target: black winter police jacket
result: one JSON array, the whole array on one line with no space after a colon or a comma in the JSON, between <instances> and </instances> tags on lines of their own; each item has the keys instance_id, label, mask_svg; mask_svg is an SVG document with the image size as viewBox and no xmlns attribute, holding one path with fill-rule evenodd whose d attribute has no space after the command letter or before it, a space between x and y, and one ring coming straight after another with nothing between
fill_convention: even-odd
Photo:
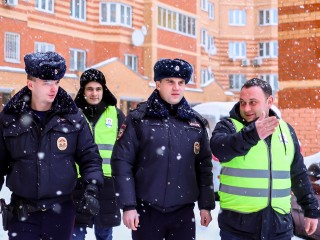
<instances>
[{"instance_id":1,"label":"black winter police jacket","mask_svg":"<svg viewBox=\"0 0 320 240\"><path fill-rule=\"evenodd\" d=\"M140 104L137 109L130 112L120 130L113 152L111 160L112 172L114 179L120 207L124 208L137 205L137 201L144 201L160 211L169 212L197 201L200 209L214 209L215 204L213 191L211 153L207 133L202 121L203 119L192 110L184 98L175 108L172 113L169 106L159 96L156 89L146 103Z\"/></svg>"},{"instance_id":2,"label":"black winter police jacket","mask_svg":"<svg viewBox=\"0 0 320 240\"><path fill-rule=\"evenodd\" d=\"M8 103L0 114L0 166L1 188L3 183L5 174L7 175L6 182L7 186L15 195L40 205L44 205L71 194L76 184L77 178L77 174L75 163L79 165L81 174L86 181L95 180L98 185L103 185L102 161L85 117L81 114L71 98L62 88L59 88L57 95L51 109L47 116L45 124L41 128L40 119L33 112L30 107L31 92L26 86L14 96Z\"/></svg>"}]
</instances>

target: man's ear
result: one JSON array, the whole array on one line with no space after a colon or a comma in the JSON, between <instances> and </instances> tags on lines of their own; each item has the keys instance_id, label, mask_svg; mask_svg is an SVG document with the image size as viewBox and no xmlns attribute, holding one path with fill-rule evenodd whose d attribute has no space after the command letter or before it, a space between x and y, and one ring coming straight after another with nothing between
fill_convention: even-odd
<instances>
[{"instance_id":1,"label":"man's ear","mask_svg":"<svg viewBox=\"0 0 320 240\"><path fill-rule=\"evenodd\" d=\"M269 96L267 100L268 105L271 107L274 101L274 100L273 96Z\"/></svg>"},{"instance_id":2,"label":"man's ear","mask_svg":"<svg viewBox=\"0 0 320 240\"><path fill-rule=\"evenodd\" d=\"M33 88L33 81L29 80L27 80L27 86L29 90L32 90Z\"/></svg>"},{"instance_id":3,"label":"man's ear","mask_svg":"<svg viewBox=\"0 0 320 240\"><path fill-rule=\"evenodd\" d=\"M159 90L160 90L160 81L156 81L156 89Z\"/></svg>"}]
</instances>

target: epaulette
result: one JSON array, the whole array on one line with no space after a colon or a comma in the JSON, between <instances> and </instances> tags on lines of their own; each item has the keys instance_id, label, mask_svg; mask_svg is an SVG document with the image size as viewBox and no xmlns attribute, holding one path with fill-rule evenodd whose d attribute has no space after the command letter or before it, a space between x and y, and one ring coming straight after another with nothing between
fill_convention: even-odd
<instances>
[{"instance_id":1,"label":"epaulette","mask_svg":"<svg viewBox=\"0 0 320 240\"><path fill-rule=\"evenodd\" d=\"M201 124L204 128L209 127L208 121L199 113L197 111L193 110L194 114L195 114L196 118Z\"/></svg>"}]
</instances>

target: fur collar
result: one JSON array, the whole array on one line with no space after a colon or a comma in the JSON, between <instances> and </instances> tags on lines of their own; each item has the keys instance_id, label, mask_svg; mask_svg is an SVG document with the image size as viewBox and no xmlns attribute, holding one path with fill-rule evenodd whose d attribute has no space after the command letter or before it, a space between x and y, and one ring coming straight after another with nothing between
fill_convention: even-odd
<instances>
[{"instance_id":1,"label":"fur collar","mask_svg":"<svg viewBox=\"0 0 320 240\"><path fill-rule=\"evenodd\" d=\"M196 117L192 109L184 97L183 97L179 103L175 105L171 105L165 102L160 96L158 90L154 90L154 91L150 96L147 101L147 104L146 115L150 117L161 118L165 118L169 117L170 113L170 108L173 108L175 111L177 116L182 119L188 120Z\"/></svg>"}]
</instances>

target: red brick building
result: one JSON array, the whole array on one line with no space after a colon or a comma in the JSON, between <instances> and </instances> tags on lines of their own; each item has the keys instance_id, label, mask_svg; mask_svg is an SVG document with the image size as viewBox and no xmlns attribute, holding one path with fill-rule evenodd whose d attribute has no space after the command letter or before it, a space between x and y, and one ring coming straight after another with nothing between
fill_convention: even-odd
<instances>
[{"instance_id":1,"label":"red brick building","mask_svg":"<svg viewBox=\"0 0 320 240\"><path fill-rule=\"evenodd\" d=\"M279 3L279 74L280 90L278 94L278 105L281 110L283 118L289 122L295 129L297 133L302 146L303 155L310 155L320 151L320 54L320 3L316 0L303 1L291 0L281 0Z\"/></svg>"}]
</instances>

